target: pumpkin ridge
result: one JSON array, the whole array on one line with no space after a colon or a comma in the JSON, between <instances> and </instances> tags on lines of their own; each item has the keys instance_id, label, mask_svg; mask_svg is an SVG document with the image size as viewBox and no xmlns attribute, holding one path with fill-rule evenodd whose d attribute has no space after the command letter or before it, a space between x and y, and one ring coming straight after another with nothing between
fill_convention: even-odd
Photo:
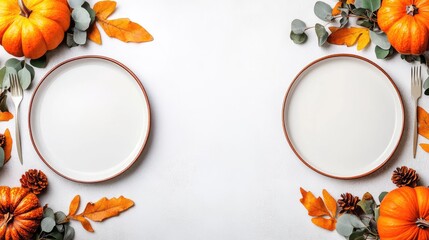
<instances>
[{"instance_id":1,"label":"pumpkin ridge","mask_svg":"<svg viewBox=\"0 0 429 240\"><path fill-rule=\"evenodd\" d=\"M28 19L32 22L33 26L37 28L42 36L46 45L47 50L51 50L54 49L62 42L63 38L62 33L63 35L63 30L61 26L55 21L38 14L39 13L36 13ZM42 29L47 29L44 31L40 30ZM43 17L43 21L41 20Z\"/></svg>"}]
</instances>

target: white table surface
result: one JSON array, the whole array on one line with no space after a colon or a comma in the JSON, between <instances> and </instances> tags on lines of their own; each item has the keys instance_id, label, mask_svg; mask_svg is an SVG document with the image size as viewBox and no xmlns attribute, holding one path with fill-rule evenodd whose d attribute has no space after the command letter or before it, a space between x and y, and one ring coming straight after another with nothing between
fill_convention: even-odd
<instances>
[{"instance_id":1,"label":"white table surface","mask_svg":"<svg viewBox=\"0 0 429 240\"><path fill-rule=\"evenodd\" d=\"M399 166L406 165L418 171L425 185L429 184L428 173L429 154L418 148L417 159L413 161L411 151L412 142L409 116L411 111L409 75L409 65L398 56L389 61L377 60L371 47L358 53L355 47L335 46L318 47L315 34L311 32L306 45L296 45L289 39L290 23L295 18L300 18L310 25L320 21L313 14L314 1L250 0L130 0L118 2L118 9L112 17L128 17L142 25L153 34L155 41L143 44L126 44L103 35L103 46L90 43L86 46L69 49L62 47L49 55L49 65L44 69L38 70L31 90L27 91L21 108L23 121L27 119L29 101L35 86L46 72L60 62L72 57L91 54L105 55L117 59L132 69L141 80L149 96L152 109L152 126L151 137L141 158L129 171L111 181L95 184L81 184L69 181L55 174L38 157L30 141L27 122L22 122L24 167L20 165L14 147L11 161L1 170L0 179L2 185L18 186L21 175L30 168L42 169L49 177L49 189L41 198L43 204L48 203L53 209L67 211L70 201L77 194L82 195L82 202L95 201L102 197L127 196L135 201L135 207L117 217L101 223L92 223L96 233L86 233L77 221L71 224L76 230L76 239L220 240L344 239L338 235L314 226L300 202L299 186L312 191L318 196L325 187L335 198L347 191L362 196L367 190L377 196L382 191L395 188L390 179L392 171ZM395 156L381 169L370 176L355 180L336 180L317 174L300 162L289 147L283 133L281 112L284 95L291 81L298 71L311 61L332 53L355 53L373 60L391 75L403 95L407 119L403 139ZM13 132L13 121L0 124L1 132L8 126ZM0 60L2 64L10 57L1 49ZM429 109L428 97L423 97L419 103ZM429 141L420 137L421 143Z\"/></svg>"}]
</instances>

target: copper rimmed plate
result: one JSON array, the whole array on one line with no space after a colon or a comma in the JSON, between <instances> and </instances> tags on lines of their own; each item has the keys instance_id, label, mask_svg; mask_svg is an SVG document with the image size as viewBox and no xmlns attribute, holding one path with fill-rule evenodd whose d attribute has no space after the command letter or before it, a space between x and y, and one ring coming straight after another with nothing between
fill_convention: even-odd
<instances>
[{"instance_id":1,"label":"copper rimmed plate","mask_svg":"<svg viewBox=\"0 0 429 240\"><path fill-rule=\"evenodd\" d=\"M53 170L60 175L71 180L81 182L96 182L108 180L124 172L138 159L147 141L150 130L150 105L143 86L135 74L125 66L117 61L103 56L84 56L71 59L61 63L48 72L36 88L30 103L29 118L30 135L35 149L42 160Z\"/></svg>"},{"instance_id":2,"label":"copper rimmed plate","mask_svg":"<svg viewBox=\"0 0 429 240\"><path fill-rule=\"evenodd\" d=\"M286 94L283 107L283 126L285 134L290 146L300 160L309 167L317 172L327 176L342 179L349 179L365 176L377 170L389 160L399 144L404 128L404 110L402 101L399 91L388 74L372 61L355 55L341 54L324 57L313 62L307 66L296 76Z\"/></svg>"}]
</instances>

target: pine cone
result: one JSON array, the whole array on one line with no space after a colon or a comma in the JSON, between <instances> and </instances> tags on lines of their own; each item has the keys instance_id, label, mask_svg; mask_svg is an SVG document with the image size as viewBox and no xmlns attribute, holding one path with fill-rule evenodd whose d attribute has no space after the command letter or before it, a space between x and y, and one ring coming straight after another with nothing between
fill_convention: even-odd
<instances>
[{"instance_id":1,"label":"pine cone","mask_svg":"<svg viewBox=\"0 0 429 240\"><path fill-rule=\"evenodd\" d=\"M349 193L343 193L345 194L341 194L341 199L338 200L339 207L341 208L340 213L340 214L344 213L348 213L358 215L360 215L362 211L361 207L357 205L360 200L359 197L353 195Z\"/></svg>"},{"instance_id":2,"label":"pine cone","mask_svg":"<svg viewBox=\"0 0 429 240\"><path fill-rule=\"evenodd\" d=\"M48 185L48 181L47 177L42 171L34 169L31 169L26 172L22 176L20 180L21 184L22 187L28 189L33 193L37 195L41 193L44 189L46 189Z\"/></svg>"},{"instance_id":3,"label":"pine cone","mask_svg":"<svg viewBox=\"0 0 429 240\"><path fill-rule=\"evenodd\" d=\"M411 168L405 167L407 166L401 166L403 167L398 168L394 171L392 176L391 179L394 184L398 187L408 186L411 187L416 187L418 183L419 179L419 177L415 170Z\"/></svg>"}]
</instances>

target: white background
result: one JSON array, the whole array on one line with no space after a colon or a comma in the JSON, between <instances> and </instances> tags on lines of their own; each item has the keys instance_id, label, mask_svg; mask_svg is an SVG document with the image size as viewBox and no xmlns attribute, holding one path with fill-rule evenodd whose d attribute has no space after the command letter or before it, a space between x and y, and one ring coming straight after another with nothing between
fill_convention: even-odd
<instances>
[{"instance_id":1,"label":"white background","mask_svg":"<svg viewBox=\"0 0 429 240\"><path fill-rule=\"evenodd\" d=\"M343 237L314 226L300 202L299 186L312 191L319 196L324 187L337 199L341 193L350 192L361 196L368 190L376 196L381 192L395 187L390 181L391 173L396 167L404 165L415 168L420 174L425 185L429 184L428 154L419 149L416 160L412 159L411 149L412 141L409 127L411 114L409 64L397 57L388 61L376 60L372 46L360 52L354 47L336 46L318 47L315 35L311 30L306 45L296 45L289 39L290 23L295 18L300 18L310 25L320 22L313 14L314 1L256 0L118 0L118 8L112 18L128 17L144 26L155 38L154 42L141 44L126 44L103 35L103 46L92 44L71 49L61 48L49 54L49 64L46 69L38 70L31 90L27 91L21 108L24 166L20 166L14 147L12 159L1 171L0 180L3 185L18 186L20 175L30 168L42 169L50 177L49 189L41 198L42 204L49 203L49 207L67 212L70 201L77 194L82 195L82 202L95 201L104 196L111 197L123 195L135 201L135 207L117 217L102 223L92 223L96 233L86 233L78 222L73 222L77 239L215 240L223 239L228 240L339 239ZM106 55L121 61L139 76L148 94L152 109L152 126L151 137L141 158L129 171L114 180L97 184L78 184L58 176L40 160L31 144L26 120L30 97L36 85L47 71L60 62L69 58L88 54ZM289 147L283 134L281 112L284 95L291 81L301 68L313 60L334 53L356 53L375 61L391 75L403 95L407 118L404 136L397 153L381 170L365 178L347 181L333 179L317 174L300 162ZM0 60L2 65L10 57L1 50ZM0 129L13 128L12 122L0 123ZM428 108L428 97L423 97L419 103ZM420 142L429 141L420 138ZM327 0L333 5L335 1Z\"/></svg>"}]
</instances>

